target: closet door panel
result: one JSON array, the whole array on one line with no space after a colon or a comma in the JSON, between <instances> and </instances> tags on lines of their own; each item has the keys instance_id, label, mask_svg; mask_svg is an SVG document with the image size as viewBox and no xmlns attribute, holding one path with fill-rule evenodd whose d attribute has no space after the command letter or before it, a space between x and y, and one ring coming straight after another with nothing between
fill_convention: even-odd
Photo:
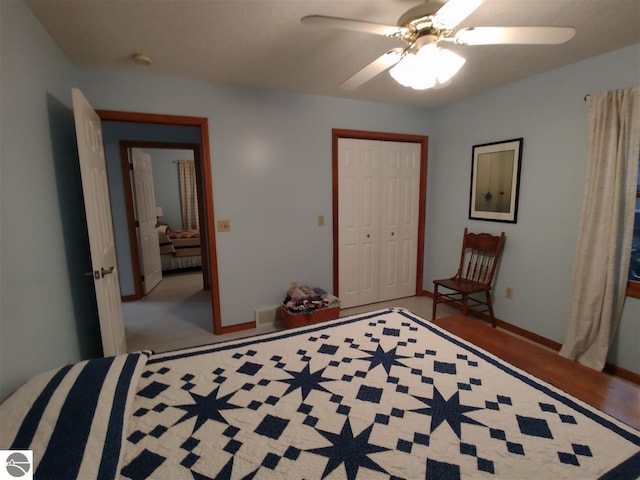
<instances>
[{"instance_id":1,"label":"closet door panel","mask_svg":"<svg viewBox=\"0 0 640 480\"><path fill-rule=\"evenodd\" d=\"M400 297L415 295L416 289L418 225L420 175L420 148L419 144L403 143L402 149L401 196L399 242L400 247L397 259L398 265L398 283L396 294Z\"/></svg>"},{"instance_id":2,"label":"closet door panel","mask_svg":"<svg viewBox=\"0 0 640 480\"><path fill-rule=\"evenodd\" d=\"M338 211L339 221L339 261L340 265L339 294L343 308L371 303L378 301L379 291L379 199L380 192L379 167L379 148L375 142L353 139L339 139L339 189L338 193L339 203Z\"/></svg>"},{"instance_id":3,"label":"closet door panel","mask_svg":"<svg viewBox=\"0 0 640 480\"><path fill-rule=\"evenodd\" d=\"M360 191L360 209L361 215L359 220L360 230L360 243L361 255L359 264L360 296L359 301L360 305L377 302L379 295L379 225L380 209L379 205L380 185L380 178L379 174L380 164L379 142L372 141L358 140L359 148L362 153L360 171L361 186Z\"/></svg>"},{"instance_id":4,"label":"closet door panel","mask_svg":"<svg viewBox=\"0 0 640 480\"><path fill-rule=\"evenodd\" d=\"M339 285L340 291L338 295L344 308L359 305L359 290L360 234L359 223L360 217L359 184L359 160L360 154L356 145L346 139L339 142L339 206L338 211L339 233Z\"/></svg>"},{"instance_id":5,"label":"closet door panel","mask_svg":"<svg viewBox=\"0 0 640 480\"><path fill-rule=\"evenodd\" d=\"M394 142L384 142L382 146L383 166L380 173L382 185L380 203L381 201L381 249L380 274L381 280L379 301L398 298L400 264L398 262L402 247L400 244L401 238L400 234L402 215L402 143Z\"/></svg>"},{"instance_id":6,"label":"closet door panel","mask_svg":"<svg viewBox=\"0 0 640 480\"><path fill-rule=\"evenodd\" d=\"M387 175L382 174L381 211L380 246L381 254L380 259L381 299L393 298L393 292L397 284L398 271L397 259L399 248L397 233L400 227L400 218L399 205L398 201L400 197L400 178L397 174L397 169L392 166L396 163L393 159L385 158Z\"/></svg>"},{"instance_id":7,"label":"closet door panel","mask_svg":"<svg viewBox=\"0 0 640 480\"><path fill-rule=\"evenodd\" d=\"M343 223L343 241L340 256L343 262L343 267L340 271L341 275L341 285L344 290L342 296L349 302L357 302L359 295L358 268L359 260L359 230L358 225L357 178L354 176L346 177L344 182L345 186L344 196L347 200L340 216Z\"/></svg>"},{"instance_id":8,"label":"closet door panel","mask_svg":"<svg viewBox=\"0 0 640 480\"><path fill-rule=\"evenodd\" d=\"M383 207L381 213L381 247L384 251L381 257L381 277L384 281L381 285L380 301L414 295L416 290L416 273L420 160L420 145L397 142L385 142L383 149L384 167L382 173L383 188L381 194Z\"/></svg>"}]
</instances>

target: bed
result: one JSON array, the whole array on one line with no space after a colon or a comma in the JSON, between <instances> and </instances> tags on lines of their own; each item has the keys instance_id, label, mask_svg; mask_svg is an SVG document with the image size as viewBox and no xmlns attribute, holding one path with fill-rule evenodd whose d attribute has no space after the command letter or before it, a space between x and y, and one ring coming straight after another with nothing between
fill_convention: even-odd
<instances>
[{"instance_id":1,"label":"bed","mask_svg":"<svg viewBox=\"0 0 640 480\"><path fill-rule=\"evenodd\" d=\"M201 245L199 230L175 230L166 225L157 226L160 249L162 271L166 272L202 266Z\"/></svg>"},{"instance_id":2,"label":"bed","mask_svg":"<svg viewBox=\"0 0 640 480\"><path fill-rule=\"evenodd\" d=\"M494 479L559 478L588 479L637 478L640 474L640 432L520 370L404 309L388 309L253 337L159 354L144 352L82 362L35 377L0 406L1 426L0 449L32 449L36 478L299 479L439 479L480 478Z\"/></svg>"}]
</instances>

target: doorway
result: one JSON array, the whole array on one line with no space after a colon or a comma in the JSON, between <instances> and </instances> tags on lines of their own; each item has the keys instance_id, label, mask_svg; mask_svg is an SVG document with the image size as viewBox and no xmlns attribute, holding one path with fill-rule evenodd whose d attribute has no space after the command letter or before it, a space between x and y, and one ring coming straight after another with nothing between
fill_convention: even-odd
<instances>
[{"instance_id":1,"label":"doorway","mask_svg":"<svg viewBox=\"0 0 640 480\"><path fill-rule=\"evenodd\" d=\"M339 295L340 289L340 212L341 208L339 193L340 189L339 166L340 151L339 147L340 139L369 140L387 142L411 143L419 145L419 184L417 218L417 246L415 270L415 295L423 295L424 259L426 196L427 172L428 137L424 136L352 130L333 129L332 134L332 167L333 189L333 246L334 294Z\"/></svg>"},{"instance_id":2,"label":"doorway","mask_svg":"<svg viewBox=\"0 0 640 480\"><path fill-rule=\"evenodd\" d=\"M175 271L198 266L202 268L202 285L205 290L210 290L209 271L206 251L207 237L207 229L199 227L205 225L204 211L201 207L204 203L203 197L202 165L199 146L195 144L159 142L120 141L120 152L131 257L135 294L124 299L128 301L138 300L144 295L147 288L145 275L144 254L140 237L140 224L136 206L137 201L133 176L132 157L134 150L150 153L152 171L155 178L155 200L156 213L158 233L164 240L160 242L160 262L163 272L175 273ZM196 188L196 210L198 214L198 225L186 225L182 216L182 201L180 194L179 162L193 162ZM197 232L197 236L185 234Z\"/></svg>"},{"instance_id":3,"label":"doorway","mask_svg":"<svg viewBox=\"0 0 640 480\"><path fill-rule=\"evenodd\" d=\"M206 240L202 244L203 261L208 271L208 285L211 291L211 305L213 333L218 334L227 333L227 329L221 325L220 305L216 246L214 223L214 214L211 165L210 160L208 118L128 112L104 110L97 110L98 115L102 121L125 122L136 124L150 124L181 127L188 126L197 127L199 131L201 184L201 213L202 225L201 229L204 233Z\"/></svg>"}]
</instances>

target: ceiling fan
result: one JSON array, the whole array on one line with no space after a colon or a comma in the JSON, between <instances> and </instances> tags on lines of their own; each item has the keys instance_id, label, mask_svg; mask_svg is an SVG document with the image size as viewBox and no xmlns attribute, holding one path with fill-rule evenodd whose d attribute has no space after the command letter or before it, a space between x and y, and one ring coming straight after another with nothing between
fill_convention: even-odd
<instances>
[{"instance_id":1,"label":"ceiling fan","mask_svg":"<svg viewBox=\"0 0 640 480\"><path fill-rule=\"evenodd\" d=\"M445 42L471 46L480 45L515 45L519 44L550 45L565 43L575 35L575 29L571 27L531 26L523 27L473 27L456 30L457 26L482 4L485 0L468 0L428 1L405 12L398 20L395 26L344 18L319 15L304 16L300 21L306 25L335 28L390 37L401 41L405 46L390 50L366 66L342 83L339 87L349 90L357 88L378 75L389 69L392 77L401 84L420 90L447 85L449 81L465 63L465 59L450 50L441 48L438 43Z\"/></svg>"}]
</instances>

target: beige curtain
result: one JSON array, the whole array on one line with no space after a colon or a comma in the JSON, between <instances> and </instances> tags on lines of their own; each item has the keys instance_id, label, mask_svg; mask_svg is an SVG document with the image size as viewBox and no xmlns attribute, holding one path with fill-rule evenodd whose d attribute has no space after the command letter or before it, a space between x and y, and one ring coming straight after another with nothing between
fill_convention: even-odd
<instances>
[{"instance_id":1,"label":"beige curtain","mask_svg":"<svg viewBox=\"0 0 640 480\"><path fill-rule=\"evenodd\" d=\"M606 360L610 344L623 310L629 265L635 209L636 185L639 159L640 121L640 86L590 95L587 99L590 143L586 186L581 221L581 227L574 266L571 302L565 341L560 354L601 371Z\"/></svg>"},{"instance_id":2,"label":"beige curtain","mask_svg":"<svg viewBox=\"0 0 640 480\"><path fill-rule=\"evenodd\" d=\"M194 161L178 160L178 171L180 190L182 217L183 229L194 229L199 230L199 219L197 193L195 164Z\"/></svg>"}]
</instances>

